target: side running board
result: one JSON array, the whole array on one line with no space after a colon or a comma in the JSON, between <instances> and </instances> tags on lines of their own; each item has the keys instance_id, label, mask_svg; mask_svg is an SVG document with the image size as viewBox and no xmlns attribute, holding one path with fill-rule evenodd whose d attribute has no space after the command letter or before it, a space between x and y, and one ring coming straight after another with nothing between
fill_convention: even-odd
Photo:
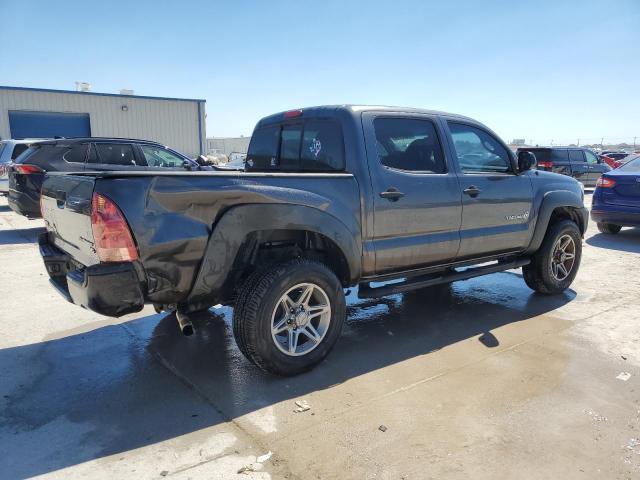
<instances>
[{"instance_id":1,"label":"side running board","mask_svg":"<svg viewBox=\"0 0 640 480\"><path fill-rule=\"evenodd\" d=\"M464 280L484 275L521 267L530 263L530 258L523 258L511 261L494 263L484 266L472 267L459 271L455 270L449 273L439 273L410 278L402 282L384 285L377 287L371 287L370 283L363 283L359 285L358 298L375 298L408 291L432 286L440 284Z\"/></svg>"}]
</instances>

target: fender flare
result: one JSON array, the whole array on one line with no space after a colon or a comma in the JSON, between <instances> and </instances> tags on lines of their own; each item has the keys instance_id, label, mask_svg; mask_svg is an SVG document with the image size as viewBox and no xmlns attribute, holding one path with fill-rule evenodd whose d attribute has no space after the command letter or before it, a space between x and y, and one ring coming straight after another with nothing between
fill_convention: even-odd
<instances>
[{"instance_id":1,"label":"fender flare","mask_svg":"<svg viewBox=\"0 0 640 480\"><path fill-rule=\"evenodd\" d=\"M359 226L354 225L350 228L334 216L324 211L308 206L285 204L254 204L236 206L228 210L215 224L206 246L205 253L193 286L187 300L186 304L204 304L221 300L230 292L227 281L241 246L249 234L264 230L305 230L324 235L333 241L343 253L349 267L349 281L353 282L361 275L362 242Z\"/></svg>"},{"instance_id":2,"label":"fender flare","mask_svg":"<svg viewBox=\"0 0 640 480\"><path fill-rule=\"evenodd\" d=\"M581 221L578 226L583 234L586 230L588 219L588 211L584 206L582 199L573 192L560 190L558 191L550 191L545 193L540 206L534 231L530 244L525 252L532 254L540 248L545 235L554 210L557 208L567 208L576 209Z\"/></svg>"}]
</instances>

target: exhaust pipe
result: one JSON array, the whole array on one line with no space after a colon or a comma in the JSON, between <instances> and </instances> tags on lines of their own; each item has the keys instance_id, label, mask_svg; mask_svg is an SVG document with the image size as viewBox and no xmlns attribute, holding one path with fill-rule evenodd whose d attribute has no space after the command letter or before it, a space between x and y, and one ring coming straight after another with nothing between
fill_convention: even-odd
<instances>
[{"instance_id":1,"label":"exhaust pipe","mask_svg":"<svg viewBox=\"0 0 640 480\"><path fill-rule=\"evenodd\" d=\"M176 316L179 326L183 335L187 336L191 336L194 332L194 328L191 321L188 316L181 312L177 310Z\"/></svg>"}]
</instances>

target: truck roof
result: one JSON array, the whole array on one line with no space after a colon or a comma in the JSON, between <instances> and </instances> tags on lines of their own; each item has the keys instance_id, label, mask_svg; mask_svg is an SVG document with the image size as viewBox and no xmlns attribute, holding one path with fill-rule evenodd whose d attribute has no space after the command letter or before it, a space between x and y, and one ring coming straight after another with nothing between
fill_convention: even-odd
<instances>
[{"instance_id":1,"label":"truck roof","mask_svg":"<svg viewBox=\"0 0 640 480\"><path fill-rule=\"evenodd\" d=\"M418 113L450 117L477 123L481 123L471 118L457 114L434 110L418 108L393 106L371 105L341 104L343 105L331 105L307 107L285 111L270 115L261 119L258 124L258 126L283 121L287 113L300 111L301 115L310 114L313 116L318 116L335 114L340 111L346 112L354 116L366 111L380 111L404 113Z\"/></svg>"}]
</instances>

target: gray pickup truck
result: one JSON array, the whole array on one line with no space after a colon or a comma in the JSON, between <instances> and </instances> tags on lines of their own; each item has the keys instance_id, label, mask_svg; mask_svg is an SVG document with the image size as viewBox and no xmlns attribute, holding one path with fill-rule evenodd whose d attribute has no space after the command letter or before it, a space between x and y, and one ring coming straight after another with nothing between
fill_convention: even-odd
<instances>
[{"instance_id":1,"label":"gray pickup truck","mask_svg":"<svg viewBox=\"0 0 640 480\"><path fill-rule=\"evenodd\" d=\"M234 305L233 331L240 350L261 369L280 375L293 375L312 368L328 354L340 335L346 313L344 288L358 286L359 297L379 297L521 267L525 283L542 294L557 294L568 288L577 273L588 216L580 183L566 176L535 170L535 156L525 151L516 157L492 131L480 123L464 116L417 109L344 105L309 108L276 114L260 120L253 133L244 172L110 172L48 175L42 187L41 207L47 230L39 239L41 253L53 285L71 302L112 317L141 310L146 302L154 305L158 311L174 311L184 333L192 333L191 314L217 304Z\"/></svg>"}]
</instances>

